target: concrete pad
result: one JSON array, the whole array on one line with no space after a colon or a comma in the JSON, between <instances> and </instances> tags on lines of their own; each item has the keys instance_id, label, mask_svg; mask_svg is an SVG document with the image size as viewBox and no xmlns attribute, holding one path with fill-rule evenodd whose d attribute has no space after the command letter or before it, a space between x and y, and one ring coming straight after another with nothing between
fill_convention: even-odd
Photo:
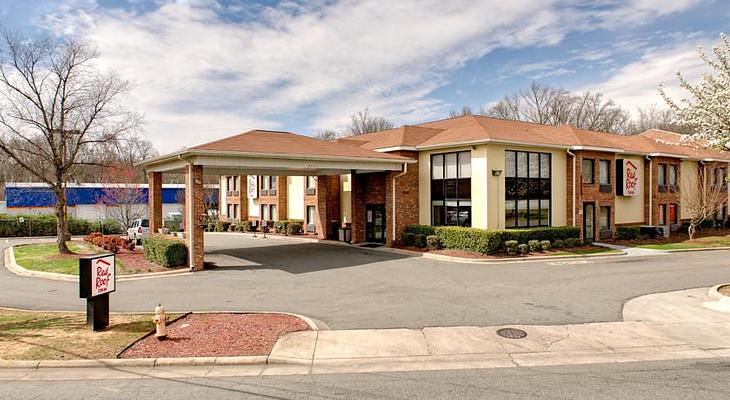
<instances>
[{"instance_id":1,"label":"concrete pad","mask_svg":"<svg viewBox=\"0 0 730 400\"><path fill-rule=\"evenodd\" d=\"M299 363L310 364L313 357L319 331L301 331L299 332L293 332L282 335L275 344L268 358L268 363L272 364L279 363Z\"/></svg>"},{"instance_id":2,"label":"concrete pad","mask_svg":"<svg viewBox=\"0 0 730 400\"><path fill-rule=\"evenodd\" d=\"M668 336L692 345L698 348L708 349L715 348L730 348L730 323L720 323L716 324L671 324L659 325L655 328L660 330Z\"/></svg>"},{"instance_id":3,"label":"concrete pad","mask_svg":"<svg viewBox=\"0 0 730 400\"><path fill-rule=\"evenodd\" d=\"M708 295L708 288L697 288L685 290L641 296L627 302L623 308L623 317L625 321L631 320L640 321L650 321L666 323L709 323L730 322L730 313L709 309L701 305L706 302L712 302L717 300Z\"/></svg>"},{"instance_id":4,"label":"concrete pad","mask_svg":"<svg viewBox=\"0 0 730 400\"><path fill-rule=\"evenodd\" d=\"M346 358L351 359L373 357L388 357L421 356L429 355L428 349L425 338L420 330L404 329L382 329L378 330L325 331L319 331L315 356L315 360Z\"/></svg>"},{"instance_id":5,"label":"concrete pad","mask_svg":"<svg viewBox=\"0 0 730 400\"><path fill-rule=\"evenodd\" d=\"M342 373L365 373L399 371L417 371L463 369L477 369L506 368L515 366L508 354L482 354L478 355L436 356L381 358L337 359L315 360L312 366L311 374Z\"/></svg>"},{"instance_id":6,"label":"concrete pad","mask_svg":"<svg viewBox=\"0 0 730 400\"><path fill-rule=\"evenodd\" d=\"M424 328L423 333L430 353L434 355L478 354L489 353L496 353L503 352L503 347L495 340L494 336L488 334L483 327L436 327L434 328Z\"/></svg>"}]
</instances>

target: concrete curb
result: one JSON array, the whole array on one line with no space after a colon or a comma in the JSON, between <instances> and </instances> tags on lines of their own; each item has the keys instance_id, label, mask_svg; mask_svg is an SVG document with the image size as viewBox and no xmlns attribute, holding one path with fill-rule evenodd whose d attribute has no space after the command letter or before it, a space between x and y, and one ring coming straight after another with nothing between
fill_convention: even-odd
<instances>
[{"instance_id":1,"label":"concrete curb","mask_svg":"<svg viewBox=\"0 0 730 400\"><path fill-rule=\"evenodd\" d=\"M14 246L9 246L5 251L4 257L6 269L15 274L21 276L39 278L59 281L78 282L78 276L40 271L29 270L16 263L14 252ZM179 270L167 271L129 275L121 275L116 278L118 282L157 278L180 275L189 275L193 273L186 269L181 269Z\"/></svg>"},{"instance_id":2,"label":"concrete curb","mask_svg":"<svg viewBox=\"0 0 730 400\"><path fill-rule=\"evenodd\" d=\"M679 249L663 250L670 253L692 252L702 252L706 251L725 250L730 250L730 246L723 246L721 247L709 247L697 248Z\"/></svg>"},{"instance_id":3,"label":"concrete curb","mask_svg":"<svg viewBox=\"0 0 730 400\"><path fill-rule=\"evenodd\" d=\"M712 287L708 290L708 296L714 299L719 300L730 297L722 294L719 292L719 288L725 286L730 286L730 283L721 283L723 284L719 284Z\"/></svg>"}]
</instances>

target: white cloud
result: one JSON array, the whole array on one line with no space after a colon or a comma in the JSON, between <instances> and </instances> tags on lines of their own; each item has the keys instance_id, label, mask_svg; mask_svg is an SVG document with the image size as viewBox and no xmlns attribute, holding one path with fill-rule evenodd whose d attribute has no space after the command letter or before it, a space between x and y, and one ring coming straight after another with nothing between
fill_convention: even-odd
<instances>
[{"instance_id":1,"label":"white cloud","mask_svg":"<svg viewBox=\"0 0 730 400\"><path fill-rule=\"evenodd\" d=\"M707 68L699 58L697 49L698 45L710 50L717 38L708 38L704 37L686 41L679 41L668 47L648 49L639 59L618 69L607 79L602 82L582 87L578 91L590 90L603 92L607 96L613 99L619 104L635 112L636 108L652 104L665 105L664 101L658 93L658 84L663 83L667 93L676 99L687 94L677 86L676 71L681 72L685 78L691 81L697 80L703 72L707 72Z\"/></svg>"},{"instance_id":2,"label":"white cloud","mask_svg":"<svg viewBox=\"0 0 730 400\"><path fill-rule=\"evenodd\" d=\"M260 127L275 128L290 114L305 109L312 112L308 122L313 130L341 126L353 112L368 106L374 112L388 116L400 123L440 116L451 106L431 97L431 93L446 82L446 74L498 48L555 45L572 29L633 21L635 16L645 19L690 7L695 0L678 0L670 7L660 1L640 0L622 6L606 0L608 6L591 10L560 0L513 0L451 1L427 0L314 2L306 4L288 3L253 14L250 9L239 9L244 21L219 17L223 6L214 0L169 2L152 11L127 11L99 7L92 0L75 0L47 16L42 22L57 33L78 35L96 41L102 54L101 63L114 68L137 85L132 96L137 107L146 114L149 137L163 150L170 150L227 134ZM571 73L568 68L553 73Z\"/></svg>"}]
</instances>

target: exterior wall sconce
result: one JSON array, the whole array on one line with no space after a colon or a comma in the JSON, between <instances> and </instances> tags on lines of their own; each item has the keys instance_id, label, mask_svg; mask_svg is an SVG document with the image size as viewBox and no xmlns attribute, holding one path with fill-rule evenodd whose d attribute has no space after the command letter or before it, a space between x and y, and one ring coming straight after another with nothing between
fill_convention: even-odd
<instances>
[{"instance_id":1,"label":"exterior wall sconce","mask_svg":"<svg viewBox=\"0 0 730 400\"><path fill-rule=\"evenodd\" d=\"M197 178L194 181L195 184L202 184L202 180Z\"/></svg>"},{"instance_id":2,"label":"exterior wall sconce","mask_svg":"<svg viewBox=\"0 0 730 400\"><path fill-rule=\"evenodd\" d=\"M491 171L493 176L497 177L501 176L502 172L502 170L501 170L496 169Z\"/></svg>"}]
</instances>

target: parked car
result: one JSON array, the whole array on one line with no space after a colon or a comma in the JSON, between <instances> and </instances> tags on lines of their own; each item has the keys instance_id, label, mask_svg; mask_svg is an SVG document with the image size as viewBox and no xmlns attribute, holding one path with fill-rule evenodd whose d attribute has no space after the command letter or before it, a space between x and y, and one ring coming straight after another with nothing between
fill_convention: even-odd
<instances>
[{"instance_id":1,"label":"parked car","mask_svg":"<svg viewBox=\"0 0 730 400\"><path fill-rule=\"evenodd\" d=\"M142 219L138 219L134 220L131 227L127 231L128 238L135 241L135 244L140 244L143 237L148 237L150 232L149 223L149 219L146 218Z\"/></svg>"}]
</instances>

